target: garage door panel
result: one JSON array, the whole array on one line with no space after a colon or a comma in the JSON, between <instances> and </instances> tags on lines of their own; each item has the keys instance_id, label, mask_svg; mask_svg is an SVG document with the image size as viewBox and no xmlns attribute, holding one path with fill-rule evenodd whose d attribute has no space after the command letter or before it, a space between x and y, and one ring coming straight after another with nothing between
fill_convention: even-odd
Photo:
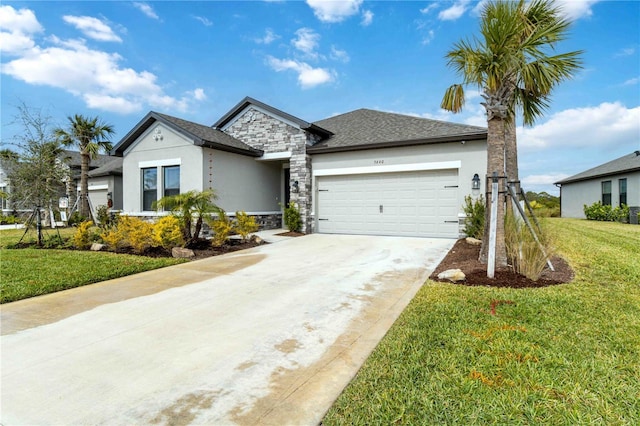
<instances>
[{"instance_id":1,"label":"garage door panel","mask_svg":"<svg viewBox=\"0 0 640 426\"><path fill-rule=\"evenodd\" d=\"M329 233L349 233L379 235L433 236L458 237L457 215L459 210L458 201L458 170L446 170L371 174L344 176L323 176L318 178L318 196L317 201L318 231Z\"/></svg>"}]
</instances>

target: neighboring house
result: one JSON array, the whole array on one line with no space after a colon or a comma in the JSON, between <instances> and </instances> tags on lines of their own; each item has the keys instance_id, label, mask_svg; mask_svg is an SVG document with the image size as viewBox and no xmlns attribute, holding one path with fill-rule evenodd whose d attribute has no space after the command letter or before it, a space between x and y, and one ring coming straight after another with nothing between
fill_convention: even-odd
<instances>
[{"instance_id":1,"label":"neighboring house","mask_svg":"<svg viewBox=\"0 0 640 426\"><path fill-rule=\"evenodd\" d=\"M2 196L0 196L0 214L5 215L10 215L13 209L11 203L11 202L8 198L8 194L11 192L10 185L8 178L8 173L7 166L4 161L0 158L0 192Z\"/></svg>"},{"instance_id":2,"label":"neighboring house","mask_svg":"<svg viewBox=\"0 0 640 426\"><path fill-rule=\"evenodd\" d=\"M89 186L89 198L94 209L102 205L109 206L109 200L111 200L111 208L115 210L122 210L122 158L114 156L98 154L96 158L91 160L90 165L89 178L88 182ZM63 155L66 163L70 168L71 182L67 189L67 195L69 198L69 208L73 207L80 193L81 156L79 152L73 151L65 150Z\"/></svg>"},{"instance_id":3,"label":"neighboring house","mask_svg":"<svg viewBox=\"0 0 640 426\"><path fill-rule=\"evenodd\" d=\"M599 201L604 205L609 205L616 207L624 204L632 208L638 209L640 205L640 150L603 164L557 182L555 184L560 187L561 217L585 218L583 207Z\"/></svg>"},{"instance_id":4,"label":"neighboring house","mask_svg":"<svg viewBox=\"0 0 640 426\"><path fill-rule=\"evenodd\" d=\"M312 123L302 120L247 96L211 127L151 111L113 148L112 155L123 157L123 210L125 214L153 216L152 203L161 197L191 190L214 189L218 196L217 204L231 214L239 209L257 217L262 227L273 228L282 226L282 206L293 200L299 207L305 232L451 237L459 237L465 195L472 195L472 180L477 174L483 182L486 171L486 132L485 128L362 109Z\"/></svg>"}]
</instances>

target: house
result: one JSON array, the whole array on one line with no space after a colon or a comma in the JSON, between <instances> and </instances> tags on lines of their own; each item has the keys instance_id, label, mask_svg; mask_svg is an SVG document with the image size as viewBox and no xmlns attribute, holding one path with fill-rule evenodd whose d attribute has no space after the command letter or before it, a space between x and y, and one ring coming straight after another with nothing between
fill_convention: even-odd
<instances>
[{"instance_id":1,"label":"house","mask_svg":"<svg viewBox=\"0 0 640 426\"><path fill-rule=\"evenodd\" d=\"M104 205L116 210L122 210L122 158L109 155L98 154L90 163L90 169L88 175L89 195L89 199L94 209ZM69 166L71 180L67 188L67 195L69 199L69 208L73 207L80 193L81 154L77 151L63 150L64 162Z\"/></svg>"},{"instance_id":2,"label":"house","mask_svg":"<svg viewBox=\"0 0 640 426\"><path fill-rule=\"evenodd\" d=\"M484 178L486 171L486 128L452 123L366 109L361 109L311 123L247 96L210 127L156 112L150 112L113 148L112 155L122 157L123 185L123 214L153 216L152 203L161 197L191 190L214 189L218 196L217 204L231 214L240 209L256 217L263 228L282 227L282 206L293 200L300 210L304 232L451 237L459 237L465 196L472 194L472 179L477 175Z\"/></svg>"},{"instance_id":3,"label":"house","mask_svg":"<svg viewBox=\"0 0 640 426\"><path fill-rule=\"evenodd\" d=\"M583 207L599 201L604 205L609 205L616 207L624 204L630 207L636 214L631 214L631 221L637 220L637 214L640 209L640 150L621 157L554 183L560 187L561 217L585 218Z\"/></svg>"}]
</instances>

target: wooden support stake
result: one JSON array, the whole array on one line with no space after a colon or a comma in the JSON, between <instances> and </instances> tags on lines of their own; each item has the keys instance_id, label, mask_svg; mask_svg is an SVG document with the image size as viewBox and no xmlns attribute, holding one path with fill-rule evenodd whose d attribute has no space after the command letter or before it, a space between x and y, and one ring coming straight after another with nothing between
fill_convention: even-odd
<instances>
[{"instance_id":1,"label":"wooden support stake","mask_svg":"<svg viewBox=\"0 0 640 426\"><path fill-rule=\"evenodd\" d=\"M487 273L487 277L493 279L495 275L496 242L497 232L497 222L498 200L498 181L497 172L493 172L492 180L491 203L490 217L489 236L488 258Z\"/></svg>"}]
</instances>

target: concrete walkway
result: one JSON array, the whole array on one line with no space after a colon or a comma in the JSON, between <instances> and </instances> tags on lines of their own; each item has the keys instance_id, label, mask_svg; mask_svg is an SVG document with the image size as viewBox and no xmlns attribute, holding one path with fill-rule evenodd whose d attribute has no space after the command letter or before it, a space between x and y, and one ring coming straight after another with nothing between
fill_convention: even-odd
<instances>
[{"instance_id":1,"label":"concrete walkway","mask_svg":"<svg viewBox=\"0 0 640 426\"><path fill-rule=\"evenodd\" d=\"M211 424L316 425L437 264L452 246L455 240L331 235L314 234L242 251L9 304L1 306L1 424Z\"/></svg>"}]
</instances>

